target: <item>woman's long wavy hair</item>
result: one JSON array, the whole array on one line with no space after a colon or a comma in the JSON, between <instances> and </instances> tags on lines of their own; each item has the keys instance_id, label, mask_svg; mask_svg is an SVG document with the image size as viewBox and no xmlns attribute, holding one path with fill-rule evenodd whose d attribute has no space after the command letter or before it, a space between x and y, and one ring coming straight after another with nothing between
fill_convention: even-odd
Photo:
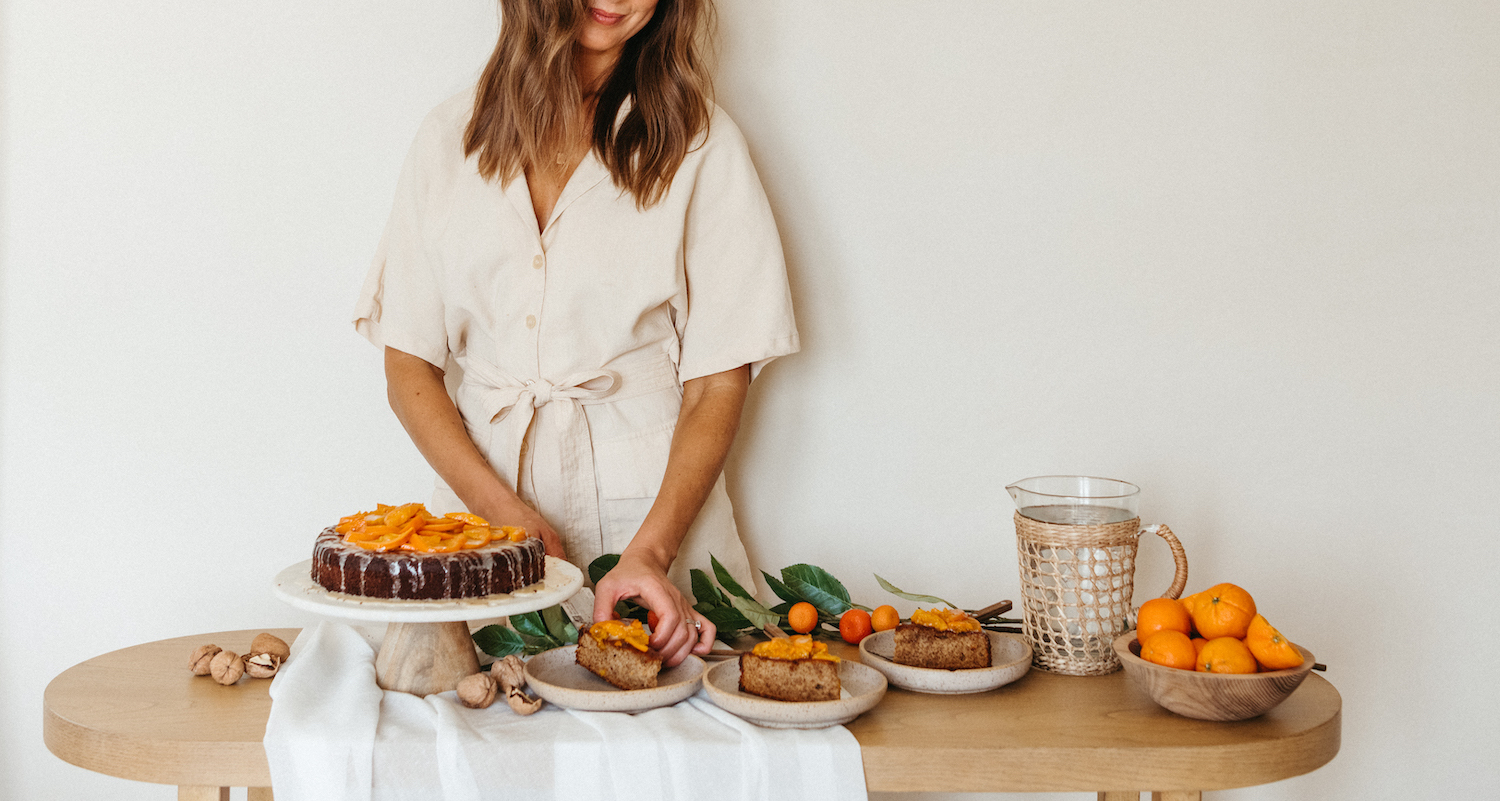
<instances>
[{"instance_id":1,"label":"woman's long wavy hair","mask_svg":"<svg viewBox=\"0 0 1500 801\"><path fill-rule=\"evenodd\" d=\"M632 194L642 209L662 199L696 136L709 125L711 84L704 57L714 17L712 0L660 0L651 20L627 42L619 61L598 91L590 136L592 150L608 169L616 185ZM478 83L473 113L464 135L465 156L478 155L478 170L487 179L508 183L528 167L551 168L560 142L576 142L588 122L584 111L585 87L581 87L575 70L574 41L588 11L587 0L500 0L502 24L498 43ZM614 123L625 100L634 101L622 121Z\"/></svg>"}]
</instances>

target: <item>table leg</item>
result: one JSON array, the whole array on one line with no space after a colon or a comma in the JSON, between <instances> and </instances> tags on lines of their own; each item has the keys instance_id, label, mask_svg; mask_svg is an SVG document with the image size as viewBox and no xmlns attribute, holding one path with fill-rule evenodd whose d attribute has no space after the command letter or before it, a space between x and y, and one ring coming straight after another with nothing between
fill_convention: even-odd
<instances>
[{"instance_id":1,"label":"table leg","mask_svg":"<svg viewBox=\"0 0 1500 801\"><path fill-rule=\"evenodd\" d=\"M178 801L229 801L229 794L230 788L226 787L200 786L178 786Z\"/></svg>"},{"instance_id":2,"label":"table leg","mask_svg":"<svg viewBox=\"0 0 1500 801\"><path fill-rule=\"evenodd\" d=\"M247 801L274 801L273 790L269 787L251 787L247 789Z\"/></svg>"},{"instance_id":3,"label":"table leg","mask_svg":"<svg viewBox=\"0 0 1500 801\"><path fill-rule=\"evenodd\" d=\"M1139 791L1099 791L1097 794L1097 801L1140 801L1140 795Z\"/></svg>"},{"instance_id":4,"label":"table leg","mask_svg":"<svg viewBox=\"0 0 1500 801\"><path fill-rule=\"evenodd\" d=\"M1165 792L1152 792L1152 801L1201 801L1202 797L1201 791L1165 791Z\"/></svg>"}]
</instances>

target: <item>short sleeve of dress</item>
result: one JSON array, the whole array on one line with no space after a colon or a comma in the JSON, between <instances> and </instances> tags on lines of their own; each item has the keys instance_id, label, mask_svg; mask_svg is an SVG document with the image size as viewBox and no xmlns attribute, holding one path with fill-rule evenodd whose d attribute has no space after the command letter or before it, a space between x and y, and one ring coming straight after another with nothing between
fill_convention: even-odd
<instances>
[{"instance_id":1,"label":"short sleeve of dress","mask_svg":"<svg viewBox=\"0 0 1500 801\"><path fill-rule=\"evenodd\" d=\"M441 290L424 235L431 225L434 176L441 167L441 137L445 134L435 114L425 120L402 166L392 210L356 306L353 319L356 331L378 347L388 347L414 355L442 369L447 362L448 348Z\"/></svg>"},{"instance_id":2,"label":"short sleeve of dress","mask_svg":"<svg viewBox=\"0 0 1500 801\"><path fill-rule=\"evenodd\" d=\"M687 287L686 322L681 327L680 379L684 381L750 364L752 378L771 360L800 350L782 248L770 207L740 131L725 114L716 111L703 150L687 212L684 234L684 265Z\"/></svg>"}]
</instances>

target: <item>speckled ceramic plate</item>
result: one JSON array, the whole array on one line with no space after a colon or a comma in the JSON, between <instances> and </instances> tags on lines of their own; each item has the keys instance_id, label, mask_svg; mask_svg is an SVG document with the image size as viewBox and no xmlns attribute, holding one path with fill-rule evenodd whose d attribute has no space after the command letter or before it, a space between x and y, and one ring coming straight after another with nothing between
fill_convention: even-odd
<instances>
[{"instance_id":1,"label":"speckled ceramic plate","mask_svg":"<svg viewBox=\"0 0 1500 801\"><path fill-rule=\"evenodd\" d=\"M843 693L839 700L815 702L785 702L761 697L739 691L739 660L729 660L710 667L704 678L704 688L709 698L718 706L735 715L758 725L774 728L814 729L847 723L875 706L885 694L888 680L881 673L856 662L845 660L839 664L839 675Z\"/></svg>"},{"instance_id":2,"label":"speckled ceramic plate","mask_svg":"<svg viewBox=\"0 0 1500 801\"><path fill-rule=\"evenodd\" d=\"M956 670L928 669L894 663L894 629L868 635L860 644L861 662L882 673L895 686L912 691L935 694L967 694L989 691L1017 680L1030 669L1033 649L1021 635L998 632L987 632L991 642L991 667Z\"/></svg>"},{"instance_id":3,"label":"speckled ceramic plate","mask_svg":"<svg viewBox=\"0 0 1500 801\"><path fill-rule=\"evenodd\" d=\"M659 674L657 687L639 690L620 690L576 663L576 644L543 652L526 661L526 674L529 686L536 695L558 706L585 711L638 712L674 704L691 696L698 691L706 667L698 656L689 655L682 663Z\"/></svg>"}]
</instances>

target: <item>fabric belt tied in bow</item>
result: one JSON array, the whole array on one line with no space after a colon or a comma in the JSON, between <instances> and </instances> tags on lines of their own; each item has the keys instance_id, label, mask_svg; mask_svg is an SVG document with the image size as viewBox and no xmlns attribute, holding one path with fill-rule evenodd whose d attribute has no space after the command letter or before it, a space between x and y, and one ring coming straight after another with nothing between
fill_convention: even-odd
<instances>
[{"instance_id":1,"label":"fabric belt tied in bow","mask_svg":"<svg viewBox=\"0 0 1500 801\"><path fill-rule=\"evenodd\" d=\"M642 363L615 363L613 368L577 372L555 382L540 378L519 380L491 364L470 357L464 367L464 380L458 391L459 407L474 439L503 480L508 481L522 499L539 510L558 531L571 562L586 566L603 552L604 545L592 444L584 406L608 401L624 394L635 395L676 385L676 372L664 354Z\"/></svg>"}]
</instances>

